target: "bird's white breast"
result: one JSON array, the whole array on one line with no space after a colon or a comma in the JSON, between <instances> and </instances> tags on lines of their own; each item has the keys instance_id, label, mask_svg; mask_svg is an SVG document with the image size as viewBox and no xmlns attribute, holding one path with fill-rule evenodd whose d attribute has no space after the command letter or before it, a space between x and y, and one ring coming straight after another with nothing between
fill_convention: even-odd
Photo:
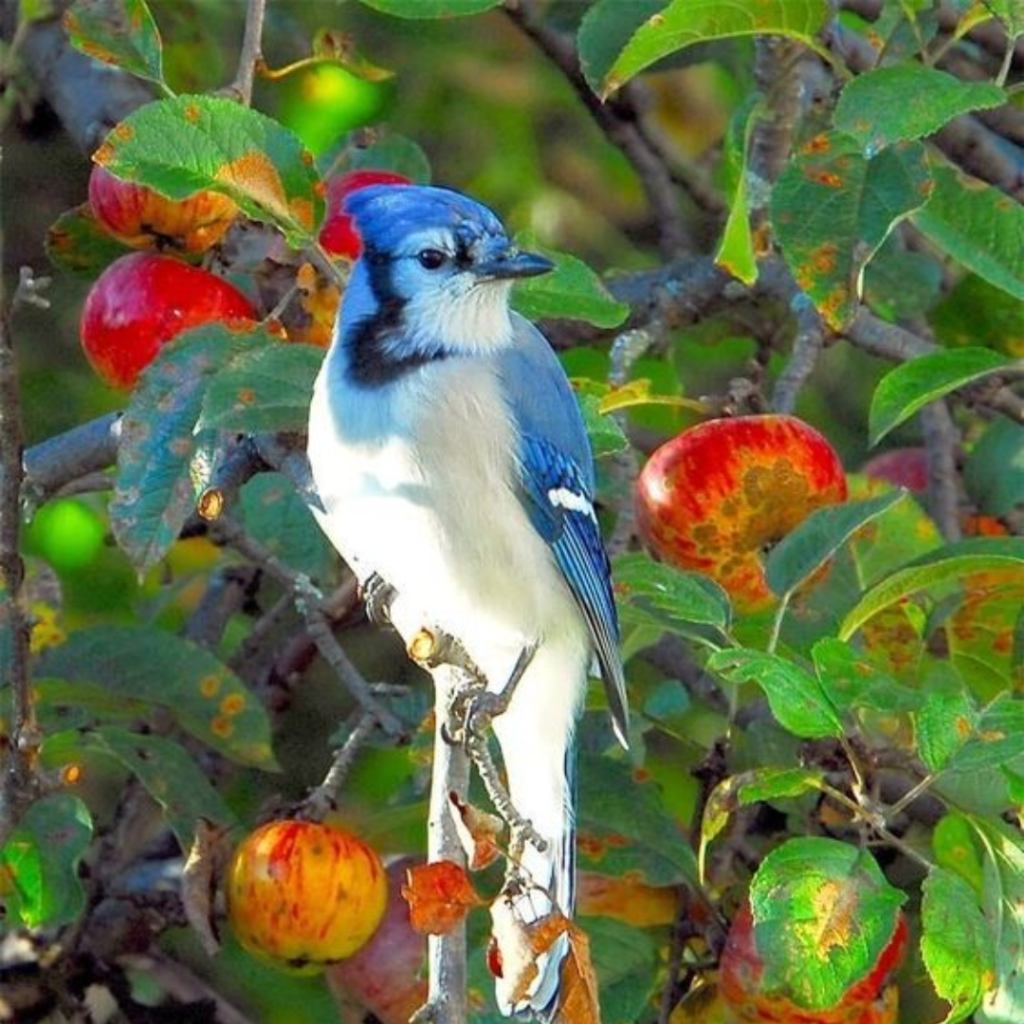
<instances>
[{"instance_id":1,"label":"bird's white breast","mask_svg":"<svg viewBox=\"0 0 1024 1024\"><path fill-rule=\"evenodd\" d=\"M565 632L572 634L572 644L582 643L582 621L546 544L534 530L514 491L514 440L493 367L486 357L448 359L432 363L381 389L339 388L340 368L325 365L316 386L311 413L309 457L325 512L319 515L324 530L362 579L376 572L406 599L422 608L425 626L432 623L459 637L482 668L500 651L509 668L523 643ZM334 350L327 361L345 357Z\"/></svg>"}]
</instances>

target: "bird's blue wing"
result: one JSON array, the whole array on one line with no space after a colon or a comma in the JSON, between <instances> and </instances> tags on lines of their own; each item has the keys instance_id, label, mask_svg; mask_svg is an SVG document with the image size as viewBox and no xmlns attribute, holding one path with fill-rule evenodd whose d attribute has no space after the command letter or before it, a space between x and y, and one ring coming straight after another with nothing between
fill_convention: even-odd
<instances>
[{"instance_id":1,"label":"bird's blue wing","mask_svg":"<svg viewBox=\"0 0 1024 1024\"><path fill-rule=\"evenodd\" d=\"M627 744L628 716L624 678L618 650L618 625L608 561L593 506L594 485L591 450L576 400L557 359L546 340L528 321L515 317L516 345L502 354L501 376L521 442L518 454L522 502L535 528L549 545L590 630L607 691L613 724L620 741Z\"/></svg>"}]
</instances>

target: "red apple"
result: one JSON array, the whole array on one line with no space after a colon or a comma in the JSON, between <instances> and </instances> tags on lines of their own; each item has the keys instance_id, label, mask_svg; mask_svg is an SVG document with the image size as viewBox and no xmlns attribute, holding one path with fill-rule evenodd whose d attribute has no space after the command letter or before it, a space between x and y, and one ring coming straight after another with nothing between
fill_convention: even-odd
<instances>
[{"instance_id":1,"label":"red apple","mask_svg":"<svg viewBox=\"0 0 1024 1024\"><path fill-rule=\"evenodd\" d=\"M890 981L903 956L909 935L905 916L900 912L892 937L869 972L848 989L838 1004L829 1008L812 1010L797 1006L780 993L766 993L762 988L763 960L757 949L750 905L745 903L733 920L720 963L719 992L737 1024L895 1024L898 1016L898 989Z\"/></svg>"},{"instance_id":2,"label":"red apple","mask_svg":"<svg viewBox=\"0 0 1024 1024\"><path fill-rule=\"evenodd\" d=\"M918 447L907 447L888 450L874 456L862 466L860 472L869 478L883 480L916 493L924 492L927 488L928 480L927 459L925 449Z\"/></svg>"},{"instance_id":3,"label":"red apple","mask_svg":"<svg viewBox=\"0 0 1024 1024\"><path fill-rule=\"evenodd\" d=\"M708 421L685 431L656 450L645 465L638 479L636 501L638 523L642 537L660 558L683 569L705 573L724 587L740 611L764 608L774 600L765 580L763 563L766 553L814 510L846 500L846 481L839 457L827 440L803 421L787 415L770 414Z\"/></svg>"},{"instance_id":4,"label":"red apple","mask_svg":"<svg viewBox=\"0 0 1024 1024\"><path fill-rule=\"evenodd\" d=\"M319 242L329 254L351 260L357 259L362 249L361 241L352 224L351 218L343 213L342 207L346 197L359 189L375 184L412 184L408 178L391 172L372 170L356 170L332 177L328 183L325 214L319 235Z\"/></svg>"},{"instance_id":5,"label":"red apple","mask_svg":"<svg viewBox=\"0 0 1024 1024\"><path fill-rule=\"evenodd\" d=\"M190 253L203 253L223 237L239 210L233 200L226 196L212 191L200 191L183 200L171 200L145 186L119 179L97 163L92 169L88 189L90 205L99 223L112 235L131 247L139 249L171 248Z\"/></svg>"},{"instance_id":6,"label":"red apple","mask_svg":"<svg viewBox=\"0 0 1024 1024\"><path fill-rule=\"evenodd\" d=\"M426 937L413 929L410 922L409 905L401 894L408 869L423 862L413 858L402 858L387 867L388 899L383 919L370 941L352 957L329 968L326 976L338 1002L344 1005L356 1005L359 1019L370 1016L384 1024L405 1024L427 1000L427 982L423 971L427 950Z\"/></svg>"},{"instance_id":7,"label":"red apple","mask_svg":"<svg viewBox=\"0 0 1024 1024\"><path fill-rule=\"evenodd\" d=\"M134 253L122 257L109 266L92 286L83 309L80 326L80 337L85 354L102 380L115 387L130 388L164 343L183 330L211 321L256 320L258 314L244 294L222 278L167 256L147 253Z\"/></svg>"}]
</instances>

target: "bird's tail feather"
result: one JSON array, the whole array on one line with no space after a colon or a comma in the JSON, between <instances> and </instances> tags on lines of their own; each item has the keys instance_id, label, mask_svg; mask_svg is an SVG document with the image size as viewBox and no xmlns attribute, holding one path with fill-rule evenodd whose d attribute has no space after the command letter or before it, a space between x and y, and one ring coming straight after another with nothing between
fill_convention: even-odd
<instances>
[{"instance_id":1,"label":"bird's tail feather","mask_svg":"<svg viewBox=\"0 0 1024 1024\"><path fill-rule=\"evenodd\" d=\"M528 842L522 854L520 865L524 883L522 891L512 899L513 914L524 925L529 926L555 912L567 918L572 916L575 904L575 874L576 860L574 750L564 741L557 750L532 746L525 750L518 748L509 754L503 752L512 801L517 811L531 822L547 845L543 852ZM569 948L569 936L564 932L535 960L536 972L524 996L515 990L516 978L499 979L496 988L499 1008L503 1014L553 1018L558 1008L561 967Z\"/></svg>"}]
</instances>

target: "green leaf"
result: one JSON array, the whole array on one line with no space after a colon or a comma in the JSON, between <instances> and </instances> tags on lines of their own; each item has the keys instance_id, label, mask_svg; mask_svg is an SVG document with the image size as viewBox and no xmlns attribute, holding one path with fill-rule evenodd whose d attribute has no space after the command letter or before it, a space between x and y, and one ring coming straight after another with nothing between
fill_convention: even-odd
<instances>
[{"instance_id":1,"label":"green leaf","mask_svg":"<svg viewBox=\"0 0 1024 1024\"><path fill-rule=\"evenodd\" d=\"M864 278L864 302L883 319L892 322L922 317L933 308L943 290L943 267L935 254L906 250L897 234L891 234L866 267Z\"/></svg>"},{"instance_id":2,"label":"green leaf","mask_svg":"<svg viewBox=\"0 0 1024 1024\"><path fill-rule=\"evenodd\" d=\"M905 597L923 589L957 579L964 573L1019 568L1024 564L1024 540L1017 538L975 538L946 546L915 561L891 574L867 592L847 615L840 628L839 637L844 640L848 639L871 617Z\"/></svg>"},{"instance_id":3,"label":"green leaf","mask_svg":"<svg viewBox=\"0 0 1024 1024\"><path fill-rule=\"evenodd\" d=\"M619 54L640 26L652 16L664 9L667 0L632 0L628 4L618 0L596 0L588 8L580 22L577 34L577 47L581 69L590 88L596 94L600 93L603 82Z\"/></svg>"},{"instance_id":4,"label":"green leaf","mask_svg":"<svg viewBox=\"0 0 1024 1024\"><path fill-rule=\"evenodd\" d=\"M989 987L975 1016L977 1024L1015 1024L1024 1018L1024 972L1020 971L1024 955L1024 845L1019 834L1001 821L971 819L985 849L982 908L995 944L995 983Z\"/></svg>"},{"instance_id":5,"label":"green leaf","mask_svg":"<svg viewBox=\"0 0 1024 1024\"><path fill-rule=\"evenodd\" d=\"M809 294L829 325L840 329L854 312L862 291L864 269L896 225L927 201L932 185L925 149L920 143L901 143L882 151L872 159L866 158L858 141L844 133L832 132L812 138L789 163L773 189L771 204L772 221L786 260L801 288Z\"/></svg>"},{"instance_id":6,"label":"green leaf","mask_svg":"<svg viewBox=\"0 0 1024 1024\"><path fill-rule=\"evenodd\" d=\"M662 886L697 881L697 870L693 851L674 818L664 805L658 786L651 782L638 782L627 765L603 757L584 755L579 768L579 815L577 823L580 867L619 877L631 871L649 885Z\"/></svg>"},{"instance_id":7,"label":"green leaf","mask_svg":"<svg viewBox=\"0 0 1024 1024\"><path fill-rule=\"evenodd\" d=\"M729 213L715 260L717 265L745 284L750 285L756 281L758 272L750 220L747 173L750 140L761 110L759 103L749 102L732 119L727 139L727 151L734 166L735 184L729 205Z\"/></svg>"},{"instance_id":8,"label":"green leaf","mask_svg":"<svg viewBox=\"0 0 1024 1024\"><path fill-rule=\"evenodd\" d=\"M981 713L968 739L954 755L947 766L949 770L969 772L1004 764L1024 754L1024 701L1007 693L999 694Z\"/></svg>"},{"instance_id":9,"label":"green leaf","mask_svg":"<svg viewBox=\"0 0 1024 1024\"><path fill-rule=\"evenodd\" d=\"M906 492L897 490L870 499L817 509L779 542L771 551L766 561L765 578L772 591L779 596L790 594L814 575L858 529L884 513L904 498Z\"/></svg>"},{"instance_id":10,"label":"green leaf","mask_svg":"<svg viewBox=\"0 0 1024 1024\"><path fill-rule=\"evenodd\" d=\"M365 5L383 13L398 17L413 19L437 19L467 16L484 12L500 5L503 0L359 0Z\"/></svg>"},{"instance_id":11,"label":"green leaf","mask_svg":"<svg viewBox=\"0 0 1024 1024\"><path fill-rule=\"evenodd\" d=\"M993 373L1010 368L1011 364L1000 354L984 348L962 348L935 352L917 357L893 369L882 378L873 395L869 417L870 444L876 444L893 429L904 422L926 405L958 388L963 387Z\"/></svg>"},{"instance_id":12,"label":"green leaf","mask_svg":"<svg viewBox=\"0 0 1024 1024\"><path fill-rule=\"evenodd\" d=\"M298 494L288 478L278 473L263 473L248 481L241 491L241 502L245 529L255 539L261 543L266 550L292 569L315 579L323 579L329 561L331 550L323 533L314 521L306 503Z\"/></svg>"},{"instance_id":13,"label":"green leaf","mask_svg":"<svg viewBox=\"0 0 1024 1024\"><path fill-rule=\"evenodd\" d=\"M833 705L843 713L862 707L885 713L913 710L921 705L922 697L919 692L902 685L890 675L882 671L866 658L860 656L849 644L832 637L826 637L816 642L811 652L817 676L826 695Z\"/></svg>"},{"instance_id":14,"label":"green leaf","mask_svg":"<svg viewBox=\"0 0 1024 1024\"><path fill-rule=\"evenodd\" d=\"M932 848L938 865L958 875L973 888L976 894L981 894L983 873L981 852L981 846L968 818L959 812L949 812L940 819L932 832Z\"/></svg>"},{"instance_id":15,"label":"green leaf","mask_svg":"<svg viewBox=\"0 0 1024 1024\"><path fill-rule=\"evenodd\" d=\"M964 471L964 485L981 511L996 516L1010 516L1016 508L1024 506L1024 426L1005 418L999 418L992 422L970 452Z\"/></svg>"},{"instance_id":16,"label":"green leaf","mask_svg":"<svg viewBox=\"0 0 1024 1024\"><path fill-rule=\"evenodd\" d=\"M179 334L161 349L156 360L143 373L124 414L113 500L110 506L111 523L116 540L140 572L148 570L168 552L194 508L196 498L210 482L214 461L214 433L197 429L208 383L233 356L260 345L281 345L259 325L243 331L222 323L209 323Z\"/></svg>"},{"instance_id":17,"label":"green leaf","mask_svg":"<svg viewBox=\"0 0 1024 1024\"><path fill-rule=\"evenodd\" d=\"M966 274L950 289L934 307L928 317L934 329L936 339L945 347L987 347L1016 358L1024 356L1024 319L1021 315L1021 301L975 274Z\"/></svg>"},{"instance_id":18,"label":"green leaf","mask_svg":"<svg viewBox=\"0 0 1024 1024\"><path fill-rule=\"evenodd\" d=\"M1005 91L987 82L968 82L913 60L897 65L877 68L859 75L844 87L832 119L835 128L856 137L869 155L894 142L919 139L932 134L954 118L974 110L998 107L1008 101Z\"/></svg>"},{"instance_id":19,"label":"green leaf","mask_svg":"<svg viewBox=\"0 0 1024 1024\"><path fill-rule=\"evenodd\" d=\"M90 57L167 88L163 78L161 38L155 22L144 0L76 0L63 16L64 27L73 46Z\"/></svg>"},{"instance_id":20,"label":"green leaf","mask_svg":"<svg viewBox=\"0 0 1024 1024\"><path fill-rule=\"evenodd\" d=\"M750 895L756 947L764 959L763 989L789 995L797 1005L811 1010L834 1007L852 985L869 973L894 935L904 894L890 885L869 852L826 838L799 838L790 840L768 853L751 882Z\"/></svg>"},{"instance_id":21,"label":"green leaf","mask_svg":"<svg viewBox=\"0 0 1024 1024\"><path fill-rule=\"evenodd\" d=\"M938 995L950 1004L950 1009L942 1024L954 1024L965 1019L978 1007L994 973L994 962L991 937L976 894L969 884L956 874L937 867L931 869L922 886L922 926L921 949L923 961Z\"/></svg>"},{"instance_id":22,"label":"green leaf","mask_svg":"<svg viewBox=\"0 0 1024 1024\"><path fill-rule=\"evenodd\" d=\"M756 682L765 693L774 716L785 729L801 738L838 737L844 734L842 723L817 679L801 667L777 655L750 649L738 648L720 651L712 655L707 666L709 670L721 674L734 683Z\"/></svg>"},{"instance_id":23,"label":"green leaf","mask_svg":"<svg viewBox=\"0 0 1024 1024\"><path fill-rule=\"evenodd\" d=\"M719 585L703 575L683 572L654 561L644 554L634 553L617 557L612 565L616 596L621 607L640 614L644 621L664 629L673 629L690 624L707 625L723 631L728 629L731 621L731 610L728 597Z\"/></svg>"},{"instance_id":24,"label":"green leaf","mask_svg":"<svg viewBox=\"0 0 1024 1024\"><path fill-rule=\"evenodd\" d=\"M645 68L662 58L692 45L716 39L756 35L782 35L797 39L818 53L823 51L814 36L825 24L830 15L827 0L732 0L728 4L715 0L672 0L664 10L654 14L635 32L604 78L601 94L604 99Z\"/></svg>"},{"instance_id":25,"label":"green leaf","mask_svg":"<svg viewBox=\"0 0 1024 1024\"><path fill-rule=\"evenodd\" d=\"M965 267L1020 300L1024 298L1024 207L1005 193L978 180L962 174L945 163L933 168L935 187L928 205L913 215L913 225Z\"/></svg>"},{"instance_id":26,"label":"green leaf","mask_svg":"<svg viewBox=\"0 0 1024 1024\"><path fill-rule=\"evenodd\" d=\"M325 356L323 348L306 344L286 344L278 343L244 349L228 360L207 383L198 429L224 429L240 432L304 431L308 422L310 397L314 380Z\"/></svg>"},{"instance_id":27,"label":"green leaf","mask_svg":"<svg viewBox=\"0 0 1024 1024\"><path fill-rule=\"evenodd\" d=\"M976 727L977 713L969 696L962 688L950 689L930 689L925 693L923 705L915 715L915 728L918 751L922 761L931 772L941 771L964 744Z\"/></svg>"},{"instance_id":28,"label":"green leaf","mask_svg":"<svg viewBox=\"0 0 1024 1024\"><path fill-rule=\"evenodd\" d=\"M88 809L80 799L68 793L58 793L40 799L29 807L6 843L0 850L0 880L5 881L3 900L15 921L29 928L45 927L55 928L75 920L85 907L85 893L78 876L78 865L92 837L92 822Z\"/></svg>"},{"instance_id":29,"label":"green leaf","mask_svg":"<svg viewBox=\"0 0 1024 1024\"><path fill-rule=\"evenodd\" d=\"M95 724L100 721L128 721L145 717L150 705L143 699L139 700L114 692L101 685L92 685L79 680L73 682L65 680L40 678L36 675L32 685L38 715L42 725L54 731Z\"/></svg>"},{"instance_id":30,"label":"green leaf","mask_svg":"<svg viewBox=\"0 0 1024 1024\"><path fill-rule=\"evenodd\" d=\"M312 157L294 134L271 118L227 99L213 96L190 95L157 101L139 108L117 126L94 155L94 160L121 178L139 182L172 199L181 199L206 188L230 196L249 217L277 225L296 249L311 243L323 214L321 187Z\"/></svg>"},{"instance_id":31,"label":"green leaf","mask_svg":"<svg viewBox=\"0 0 1024 1024\"><path fill-rule=\"evenodd\" d=\"M652 934L608 917L587 917L583 925L590 943L591 959L599 982L601 1012L603 1020L630 1021L639 1020L649 1003L654 987L659 960L658 947Z\"/></svg>"},{"instance_id":32,"label":"green leaf","mask_svg":"<svg viewBox=\"0 0 1024 1024\"><path fill-rule=\"evenodd\" d=\"M87 202L62 214L48 229L45 246L48 257L55 267L73 273L95 277L98 272L118 258L133 251L110 235L100 226Z\"/></svg>"},{"instance_id":33,"label":"green leaf","mask_svg":"<svg viewBox=\"0 0 1024 1024\"><path fill-rule=\"evenodd\" d=\"M190 850L194 842L196 821L205 819L221 825L236 825L237 820L194 759L176 742L166 737L141 734L113 726L107 726L77 734L77 746L82 751L114 757L137 777L147 792L160 806L183 851Z\"/></svg>"},{"instance_id":34,"label":"green leaf","mask_svg":"<svg viewBox=\"0 0 1024 1024\"><path fill-rule=\"evenodd\" d=\"M600 327L611 328L622 324L629 314L631 307L614 299L593 270L582 261L572 256L539 247L531 235L520 234L515 241L521 248L542 253L556 264L553 272L518 283L513 293L513 307L527 319L558 318L582 320Z\"/></svg>"},{"instance_id":35,"label":"green leaf","mask_svg":"<svg viewBox=\"0 0 1024 1024\"><path fill-rule=\"evenodd\" d=\"M177 725L235 762L267 769L276 768L272 751L269 720L261 704L240 679L210 652L184 639L152 626L96 626L74 632L64 644L47 650L39 658L37 673L71 681L81 681L104 687L108 692L166 708Z\"/></svg>"},{"instance_id":36,"label":"green leaf","mask_svg":"<svg viewBox=\"0 0 1024 1024\"><path fill-rule=\"evenodd\" d=\"M626 451L630 448L629 440L614 417L601 411L601 400L596 394L576 393L594 456L598 459Z\"/></svg>"}]
</instances>

